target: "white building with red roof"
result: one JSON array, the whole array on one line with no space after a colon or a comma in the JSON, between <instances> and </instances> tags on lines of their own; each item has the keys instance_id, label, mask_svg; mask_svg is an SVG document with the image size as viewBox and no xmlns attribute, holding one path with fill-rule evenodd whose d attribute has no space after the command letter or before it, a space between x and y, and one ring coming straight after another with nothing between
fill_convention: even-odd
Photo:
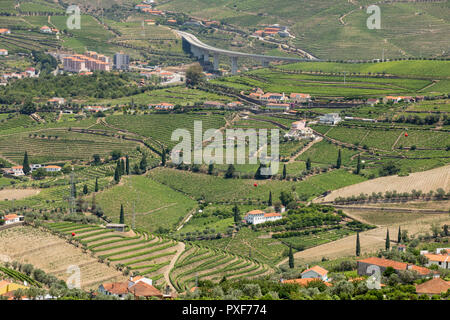
<instances>
[{"instance_id":1,"label":"white building with red roof","mask_svg":"<svg viewBox=\"0 0 450 320\"><path fill-rule=\"evenodd\" d=\"M23 216L19 216L15 214L8 214L3 217L3 220L5 220L5 225L7 225L15 223L22 221L23 221Z\"/></svg>"},{"instance_id":2,"label":"white building with red roof","mask_svg":"<svg viewBox=\"0 0 450 320\"><path fill-rule=\"evenodd\" d=\"M325 269L317 265L311 268L307 269L301 273L302 280L303 279L318 279L322 280L326 282L328 281L328 270Z\"/></svg>"},{"instance_id":3,"label":"white building with red roof","mask_svg":"<svg viewBox=\"0 0 450 320\"><path fill-rule=\"evenodd\" d=\"M260 210L253 210L251 211L250 211L245 215L244 220L249 224L254 224L254 225L271 221L274 221L282 219L282 215L279 213L271 212L273 213L265 213L264 211Z\"/></svg>"}]
</instances>

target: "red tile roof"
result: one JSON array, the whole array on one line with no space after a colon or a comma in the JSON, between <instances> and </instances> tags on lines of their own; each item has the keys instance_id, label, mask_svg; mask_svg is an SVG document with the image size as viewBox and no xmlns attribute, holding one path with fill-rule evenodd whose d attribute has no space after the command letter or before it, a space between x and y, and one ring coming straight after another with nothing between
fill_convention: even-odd
<instances>
[{"instance_id":1,"label":"red tile roof","mask_svg":"<svg viewBox=\"0 0 450 320\"><path fill-rule=\"evenodd\" d=\"M120 295L127 294L128 292L128 282L116 282L114 283L107 283L103 284L104 289L112 294Z\"/></svg>"},{"instance_id":2,"label":"red tile roof","mask_svg":"<svg viewBox=\"0 0 450 320\"><path fill-rule=\"evenodd\" d=\"M254 210L250 211L246 214L249 215L256 215L263 214L265 213L261 210Z\"/></svg>"},{"instance_id":3,"label":"red tile roof","mask_svg":"<svg viewBox=\"0 0 450 320\"><path fill-rule=\"evenodd\" d=\"M431 272L432 271L427 268L414 265L410 265L406 263L375 257L372 257L361 260L357 261L360 262L379 266L387 268L387 267L391 267L395 269L396 270L407 270L409 269L417 272L422 275L427 275L431 273Z\"/></svg>"},{"instance_id":4,"label":"red tile roof","mask_svg":"<svg viewBox=\"0 0 450 320\"><path fill-rule=\"evenodd\" d=\"M439 277L440 278L434 278L419 285L416 285L416 292L420 294L439 294L445 292L450 289L450 283L446 281L445 281Z\"/></svg>"},{"instance_id":5,"label":"red tile roof","mask_svg":"<svg viewBox=\"0 0 450 320\"><path fill-rule=\"evenodd\" d=\"M381 258L375 257L372 257L361 260L357 261L360 262L379 266L386 267L392 267L397 270L406 270L407 268L407 263L400 262Z\"/></svg>"},{"instance_id":6,"label":"red tile roof","mask_svg":"<svg viewBox=\"0 0 450 320\"><path fill-rule=\"evenodd\" d=\"M424 256L428 258L431 261L436 261L441 262L450 261L450 255L448 254L425 254Z\"/></svg>"},{"instance_id":7,"label":"red tile roof","mask_svg":"<svg viewBox=\"0 0 450 320\"><path fill-rule=\"evenodd\" d=\"M281 214L277 213L266 213L265 212L264 217L273 217L277 216L281 217Z\"/></svg>"},{"instance_id":8,"label":"red tile roof","mask_svg":"<svg viewBox=\"0 0 450 320\"><path fill-rule=\"evenodd\" d=\"M14 214L9 214L4 216L5 220L10 220L17 219L18 217L18 215Z\"/></svg>"},{"instance_id":9,"label":"red tile roof","mask_svg":"<svg viewBox=\"0 0 450 320\"><path fill-rule=\"evenodd\" d=\"M313 266L313 267L306 270L302 272L302 274L306 273L310 271L313 271L322 276L328 275L327 274L328 272L329 271L317 265L315 266Z\"/></svg>"},{"instance_id":10,"label":"red tile roof","mask_svg":"<svg viewBox=\"0 0 450 320\"><path fill-rule=\"evenodd\" d=\"M151 297L153 297L151 296L163 298L163 294L157 289L153 286L141 281L137 283L129 288L129 292L134 295L138 297Z\"/></svg>"}]
</instances>

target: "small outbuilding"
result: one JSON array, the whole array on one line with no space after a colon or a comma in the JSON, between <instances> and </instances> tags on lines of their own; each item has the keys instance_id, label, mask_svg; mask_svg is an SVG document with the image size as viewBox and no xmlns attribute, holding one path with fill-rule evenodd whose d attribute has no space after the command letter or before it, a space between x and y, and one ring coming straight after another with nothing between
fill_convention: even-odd
<instances>
[{"instance_id":1,"label":"small outbuilding","mask_svg":"<svg viewBox=\"0 0 450 320\"><path fill-rule=\"evenodd\" d=\"M107 224L106 227L108 229L112 229L119 232L125 232L126 226L126 224L117 224L109 223L111 224Z\"/></svg>"}]
</instances>

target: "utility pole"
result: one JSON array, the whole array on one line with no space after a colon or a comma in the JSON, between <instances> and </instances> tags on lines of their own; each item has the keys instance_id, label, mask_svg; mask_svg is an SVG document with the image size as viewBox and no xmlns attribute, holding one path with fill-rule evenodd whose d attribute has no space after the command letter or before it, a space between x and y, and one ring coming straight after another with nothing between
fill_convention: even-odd
<instances>
[{"instance_id":1,"label":"utility pole","mask_svg":"<svg viewBox=\"0 0 450 320\"><path fill-rule=\"evenodd\" d=\"M133 212L132 225L132 229L135 229L135 201L133 201Z\"/></svg>"},{"instance_id":2,"label":"utility pole","mask_svg":"<svg viewBox=\"0 0 450 320\"><path fill-rule=\"evenodd\" d=\"M69 200L69 207L70 213L72 213L74 212L75 194L74 174L74 169L72 165L72 171L70 175L71 192Z\"/></svg>"}]
</instances>

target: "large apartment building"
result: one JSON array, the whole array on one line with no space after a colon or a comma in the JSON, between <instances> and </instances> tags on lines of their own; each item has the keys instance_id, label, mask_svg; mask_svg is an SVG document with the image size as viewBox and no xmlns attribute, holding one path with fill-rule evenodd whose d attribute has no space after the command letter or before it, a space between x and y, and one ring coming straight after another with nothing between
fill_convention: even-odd
<instances>
[{"instance_id":1,"label":"large apartment building","mask_svg":"<svg viewBox=\"0 0 450 320\"><path fill-rule=\"evenodd\" d=\"M65 71L73 72L96 71L110 71L111 69L109 57L102 55L92 51L87 51L84 55L78 54L67 56L63 58L64 68Z\"/></svg>"}]
</instances>

